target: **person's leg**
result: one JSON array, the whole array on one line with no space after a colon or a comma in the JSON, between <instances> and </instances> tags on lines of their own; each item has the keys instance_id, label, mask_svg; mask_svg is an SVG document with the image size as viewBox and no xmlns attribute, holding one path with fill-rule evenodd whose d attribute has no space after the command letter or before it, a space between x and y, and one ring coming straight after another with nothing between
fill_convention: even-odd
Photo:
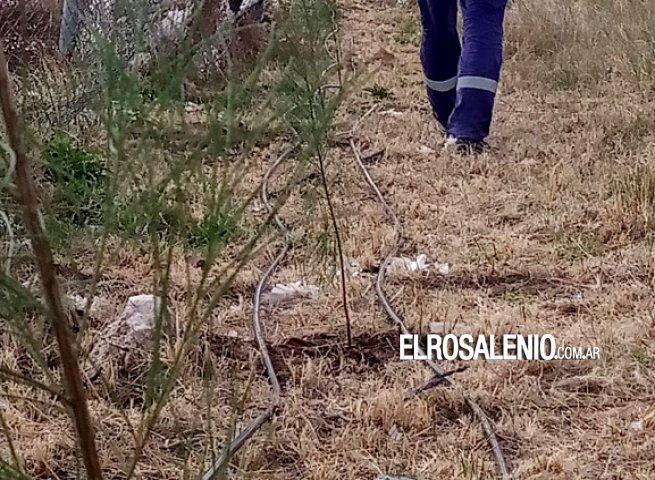
<instances>
[{"instance_id":1,"label":"person's leg","mask_svg":"<svg viewBox=\"0 0 655 480\"><path fill-rule=\"evenodd\" d=\"M422 35L420 51L420 57L425 78L428 99L434 116L445 129L449 118L455 105L457 73L461 48L456 26L457 12L457 0L418 0L422 26Z\"/></svg>"},{"instance_id":2,"label":"person's leg","mask_svg":"<svg viewBox=\"0 0 655 480\"><path fill-rule=\"evenodd\" d=\"M462 52L459 65L456 103L447 127L448 134L459 139L481 142L489 135L495 99L502 63L503 25L507 0L461 0L461 7L463 18L463 31Z\"/></svg>"}]
</instances>

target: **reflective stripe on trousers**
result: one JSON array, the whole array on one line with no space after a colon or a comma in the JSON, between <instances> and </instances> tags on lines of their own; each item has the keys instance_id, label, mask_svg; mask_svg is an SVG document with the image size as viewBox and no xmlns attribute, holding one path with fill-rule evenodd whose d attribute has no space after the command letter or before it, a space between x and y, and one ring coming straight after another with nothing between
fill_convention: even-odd
<instances>
[{"instance_id":1,"label":"reflective stripe on trousers","mask_svg":"<svg viewBox=\"0 0 655 480\"><path fill-rule=\"evenodd\" d=\"M427 94L434 115L448 133L457 137L473 140L483 140L489 133L502 62L503 24L507 0L460 0L460 7L463 19L463 34L461 44L456 25L458 9L457 0L418 0L421 15L422 33L420 56L426 82Z\"/></svg>"}]
</instances>

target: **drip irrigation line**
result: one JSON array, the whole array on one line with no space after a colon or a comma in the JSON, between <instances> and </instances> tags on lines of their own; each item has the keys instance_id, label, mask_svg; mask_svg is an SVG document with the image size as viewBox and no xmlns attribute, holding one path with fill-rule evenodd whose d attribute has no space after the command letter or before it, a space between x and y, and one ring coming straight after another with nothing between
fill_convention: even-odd
<instances>
[{"instance_id":1,"label":"drip irrigation line","mask_svg":"<svg viewBox=\"0 0 655 480\"><path fill-rule=\"evenodd\" d=\"M223 469L226 462L265 424L272 418L279 409L281 401L281 388L267 348L260 315L262 292L271 275L286 255L290 247L290 233L278 215L274 214L273 219L278 229L283 234L283 245L278 254L262 275L256 289L253 300L254 305L252 323L256 341L272 388L271 403L258 417L247 425L221 454L201 478L201 480L213 480ZM382 193L370 174L353 139L355 126L350 132L349 143L358 165L370 186L394 223L394 242L379 268L376 284L376 294L387 315L404 334L411 333L388 299L384 290L386 269L392 259L397 253L403 242L403 226L395 212L386 201ZM464 395L465 402L482 426L486 439L492 450L494 458L503 480L513 480L491 421L479 405L468 396ZM451 386L455 384L452 374L461 370L449 372L427 358L426 363L434 373L434 377L421 388L415 389L410 396L415 395L435 384L444 383ZM296 146L294 146L283 153L266 172L261 185L260 197L270 214L275 210L268 199L268 184L271 174ZM377 107L373 107L358 121L357 126ZM419 353L424 354L420 346Z\"/></svg>"},{"instance_id":2,"label":"drip irrigation line","mask_svg":"<svg viewBox=\"0 0 655 480\"><path fill-rule=\"evenodd\" d=\"M384 290L384 285L386 269L392 259L397 253L403 242L403 226L394 210L390 207L376 183L371 176L353 139L352 130L349 143L357 163L365 178L394 224L394 242L379 269L376 284L376 294L388 316L403 334L411 334L403 320L393 307L388 299ZM480 422L484 431L487 440L493 452L494 458L503 480L511 480L512 478L491 421L479 405L467 395L463 395L467 405ZM452 387L456 382L447 371L428 358L425 361L440 381ZM426 357L419 345L418 349L420 354ZM365 116L372 113L372 108Z\"/></svg>"},{"instance_id":3,"label":"drip irrigation line","mask_svg":"<svg viewBox=\"0 0 655 480\"><path fill-rule=\"evenodd\" d=\"M245 427L213 463L211 467L202 475L201 480L213 480L224 468L224 464L265 424L272 418L279 408L281 400L281 387L267 347L260 314L262 292L272 274L286 255L290 247L290 233L276 212L273 219L278 229L283 235L283 245L276 257L261 276L253 298L253 308L252 325L256 342L272 389L271 402L267 409ZM266 172L263 178L260 191L260 198L270 214L275 211L269 200L268 191L268 182L272 173L298 145L294 145L282 153Z\"/></svg>"}]
</instances>

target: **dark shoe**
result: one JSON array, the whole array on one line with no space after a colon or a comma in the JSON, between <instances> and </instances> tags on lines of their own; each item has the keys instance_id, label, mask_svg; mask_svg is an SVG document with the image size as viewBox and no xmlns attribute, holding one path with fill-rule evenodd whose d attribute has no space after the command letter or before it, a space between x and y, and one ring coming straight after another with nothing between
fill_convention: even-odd
<instances>
[{"instance_id":1,"label":"dark shoe","mask_svg":"<svg viewBox=\"0 0 655 480\"><path fill-rule=\"evenodd\" d=\"M483 153L488 148L488 144L483 141L476 141L467 139L457 138L452 136L448 136L443 147L445 151L462 155L475 155Z\"/></svg>"}]
</instances>

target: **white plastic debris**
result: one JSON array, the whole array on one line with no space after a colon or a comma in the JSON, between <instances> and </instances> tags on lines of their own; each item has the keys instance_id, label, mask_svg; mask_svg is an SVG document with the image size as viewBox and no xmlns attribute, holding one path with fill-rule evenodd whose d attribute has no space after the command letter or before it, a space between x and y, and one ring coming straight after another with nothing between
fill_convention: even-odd
<instances>
[{"instance_id":1,"label":"white plastic debris","mask_svg":"<svg viewBox=\"0 0 655 480\"><path fill-rule=\"evenodd\" d=\"M196 103L192 102L186 102L185 105L185 112L188 113L200 112L202 111L202 107Z\"/></svg>"},{"instance_id":2,"label":"white plastic debris","mask_svg":"<svg viewBox=\"0 0 655 480\"><path fill-rule=\"evenodd\" d=\"M388 433L389 437L393 440L397 441L401 439L402 435L395 424L393 424L389 430Z\"/></svg>"},{"instance_id":3,"label":"white plastic debris","mask_svg":"<svg viewBox=\"0 0 655 480\"><path fill-rule=\"evenodd\" d=\"M182 36L186 31L189 22L190 22L193 13L191 8L170 10L165 13L163 18L157 26L155 32L157 41L162 42L172 42L179 41Z\"/></svg>"},{"instance_id":4,"label":"white plastic debris","mask_svg":"<svg viewBox=\"0 0 655 480\"><path fill-rule=\"evenodd\" d=\"M400 117L404 115L404 113L402 112L400 112L394 109L388 109L390 110L386 110L379 113L382 115L396 117Z\"/></svg>"},{"instance_id":5,"label":"white plastic debris","mask_svg":"<svg viewBox=\"0 0 655 480\"><path fill-rule=\"evenodd\" d=\"M305 284L301 281L291 283L283 284L278 284L273 287L270 292L263 294L261 298L262 304L269 305L276 305L289 303L304 298L313 298L317 296L320 290L318 286Z\"/></svg>"},{"instance_id":6,"label":"white plastic debris","mask_svg":"<svg viewBox=\"0 0 655 480\"><path fill-rule=\"evenodd\" d=\"M113 322L109 324L103 329L99 340L89 354L89 360L85 366L85 373L90 378L95 377L105 363L112 360L120 367L126 367L132 364L134 360L141 358L149 352L152 344L152 338L155 327L155 321L161 307L161 299L153 295L137 295L129 298L122 314Z\"/></svg>"},{"instance_id":7,"label":"white plastic debris","mask_svg":"<svg viewBox=\"0 0 655 480\"><path fill-rule=\"evenodd\" d=\"M427 262L427 255L422 254L415 258L415 259L407 257L396 257L392 258L387 267L386 273L391 275L403 273L415 272L425 270L430 266Z\"/></svg>"},{"instance_id":8,"label":"white plastic debris","mask_svg":"<svg viewBox=\"0 0 655 480\"><path fill-rule=\"evenodd\" d=\"M31 293L36 294L40 293L40 281L38 275L34 275L27 280L23 282L22 281L22 286L31 292Z\"/></svg>"},{"instance_id":9,"label":"white plastic debris","mask_svg":"<svg viewBox=\"0 0 655 480\"><path fill-rule=\"evenodd\" d=\"M639 432L643 431L643 422L640 420L636 421L631 422L629 426L630 430L637 432Z\"/></svg>"},{"instance_id":10,"label":"white plastic debris","mask_svg":"<svg viewBox=\"0 0 655 480\"><path fill-rule=\"evenodd\" d=\"M80 315L84 314L87 307L87 303L89 300L81 295L76 294L66 296L66 301L75 312ZM90 300L89 313L89 317L97 317L105 307L108 307L109 303L103 297L94 297Z\"/></svg>"},{"instance_id":11,"label":"white plastic debris","mask_svg":"<svg viewBox=\"0 0 655 480\"><path fill-rule=\"evenodd\" d=\"M434 154L437 152L428 146L422 145L421 146L417 148L417 152L423 155L429 155Z\"/></svg>"},{"instance_id":12,"label":"white plastic debris","mask_svg":"<svg viewBox=\"0 0 655 480\"><path fill-rule=\"evenodd\" d=\"M344 256L344 264L346 271L350 276L355 277L361 276L363 272L363 269L361 265L356 259L352 257ZM336 275L338 278L341 274L341 270L339 265L336 270Z\"/></svg>"},{"instance_id":13,"label":"white plastic debris","mask_svg":"<svg viewBox=\"0 0 655 480\"><path fill-rule=\"evenodd\" d=\"M386 273L390 275L398 275L430 270L431 269L442 275L448 275L450 271L450 265L447 263L429 263L426 254L419 254L416 258L404 257L393 257L387 267Z\"/></svg>"},{"instance_id":14,"label":"white plastic debris","mask_svg":"<svg viewBox=\"0 0 655 480\"><path fill-rule=\"evenodd\" d=\"M442 275L448 275L450 272L450 265L447 263L437 263L433 265L435 266L438 273Z\"/></svg>"}]
</instances>

